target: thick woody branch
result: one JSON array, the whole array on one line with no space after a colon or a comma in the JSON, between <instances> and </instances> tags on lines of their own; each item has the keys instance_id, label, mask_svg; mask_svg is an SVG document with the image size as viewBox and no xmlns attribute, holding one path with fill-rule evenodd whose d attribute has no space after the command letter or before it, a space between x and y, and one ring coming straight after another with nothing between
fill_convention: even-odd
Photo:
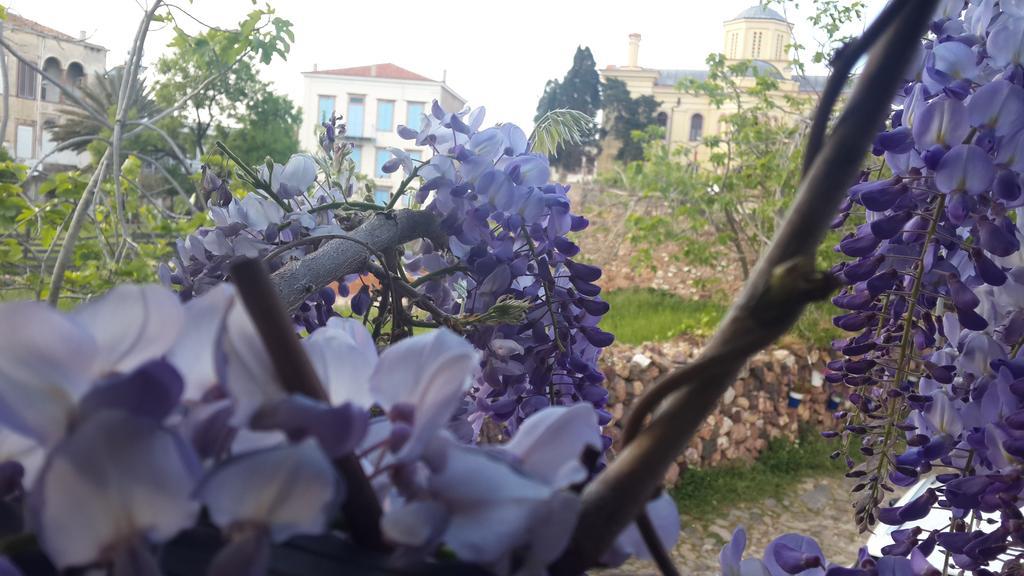
<instances>
[{"instance_id":1,"label":"thick woody branch","mask_svg":"<svg viewBox=\"0 0 1024 576\"><path fill-rule=\"evenodd\" d=\"M398 211L374 213L364 224L346 235L359 242L340 238L329 241L314 252L301 259L292 261L273 273L272 280L285 306L291 310L298 306L309 296L321 288L347 275L365 271L370 258L374 252L384 252L416 239L425 238L437 240L440 232L438 218L433 213L417 210L403 209Z\"/></svg>"},{"instance_id":2,"label":"thick woody branch","mask_svg":"<svg viewBox=\"0 0 1024 576\"><path fill-rule=\"evenodd\" d=\"M901 0L909 5L887 23L845 110L801 184L797 198L769 248L720 327L696 363L668 376L658 387L668 390L663 407L652 421L582 493L582 511L570 547L551 571L561 575L577 574L594 565L618 534L639 515L666 472L749 357L784 334L796 321L808 301L822 297L830 282L814 272L814 255L846 191L854 181L864 155L887 113L936 5L936 0Z\"/></svg>"}]
</instances>

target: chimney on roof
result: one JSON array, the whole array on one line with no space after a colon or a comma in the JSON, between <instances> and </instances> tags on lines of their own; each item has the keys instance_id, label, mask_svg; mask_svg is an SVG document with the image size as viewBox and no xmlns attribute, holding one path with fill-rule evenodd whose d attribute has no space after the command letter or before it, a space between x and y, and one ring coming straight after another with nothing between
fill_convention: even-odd
<instances>
[{"instance_id":1,"label":"chimney on roof","mask_svg":"<svg viewBox=\"0 0 1024 576\"><path fill-rule=\"evenodd\" d=\"M638 33L633 33L629 35L629 39L628 66L632 68L638 68L638 60L639 44L642 36Z\"/></svg>"},{"instance_id":2,"label":"chimney on roof","mask_svg":"<svg viewBox=\"0 0 1024 576\"><path fill-rule=\"evenodd\" d=\"M445 69L444 68L442 75L442 83L446 83L447 74L447 70Z\"/></svg>"},{"instance_id":3,"label":"chimney on roof","mask_svg":"<svg viewBox=\"0 0 1024 576\"><path fill-rule=\"evenodd\" d=\"M313 70L314 72L318 71L318 64L314 62L313 65Z\"/></svg>"},{"instance_id":4,"label":"chimney on roof","mask_svg":"<svg viewBox=\"0 0 1024 576\"><path fill-rule=\"evenodd\" d=\"M86 40L87 36L87 32L84 30L80 30L79 35L79 40L82 41Z\"/></svg>"},{"instance_id":5,"label":"chimney on roof","mask_svg":"<svg viewBox=\"0 0 1024 576\"><path fill-rule=\"evenodd\" d=\"M370 76L372 77L376 77L377 75L377 65L375 64L370 66Z\"/></svg>"}]
</instances>

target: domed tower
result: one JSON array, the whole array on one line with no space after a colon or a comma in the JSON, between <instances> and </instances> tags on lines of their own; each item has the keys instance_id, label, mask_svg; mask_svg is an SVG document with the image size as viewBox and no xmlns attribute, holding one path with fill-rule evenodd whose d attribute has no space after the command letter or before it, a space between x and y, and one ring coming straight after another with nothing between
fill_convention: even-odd
<instances>
[{"instance_id":1,"label":"domed tower","mask_svg":"<svg viewBox=\"0 0 1024 576\"><path fill-rule=\"evenodd\" d=\"M744 60L762 61L772 65L785 77L789 77L791 72L789 51L787 47L791 42L793 25L775 10L758 5L745 9L735 17L724 23L725 41L724 54L729 61Z\"/></svg>"}]
</instances>

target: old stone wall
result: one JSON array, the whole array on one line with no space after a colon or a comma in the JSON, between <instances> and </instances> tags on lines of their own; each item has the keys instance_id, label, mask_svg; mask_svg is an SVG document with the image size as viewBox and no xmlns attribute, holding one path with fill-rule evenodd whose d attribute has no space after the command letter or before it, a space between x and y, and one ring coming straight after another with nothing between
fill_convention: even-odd
<instances>
[{"instance_id":1,"label":"old stone wall","mask_svg":"<svg viewBox=\"0 0 1024 576\"><path fill-rule=\"evenodd\" d=\"M734 461L751 461L767 448L769 439L780 438L795 440L803 423L821 431L832 428L833 419L827 403L832 395L822 377L830 353L795 345L766 350L753 357L702 425L688 447L667 474L666 483L674 484L681 470L690 467L707 467ZM649 386L662 375L693 360L701 350L701 342L681 338L672 342L644 344L639 346L615 345L605 350L601 362L610 394L608 410L614 418L604 431L613 438L613 453L617 447L623 416L628 414L632 403ZM798 407L789 406L790 391L804 395ZM832 401L840 399L837 393Z\"/></svg>"}]
</instances>

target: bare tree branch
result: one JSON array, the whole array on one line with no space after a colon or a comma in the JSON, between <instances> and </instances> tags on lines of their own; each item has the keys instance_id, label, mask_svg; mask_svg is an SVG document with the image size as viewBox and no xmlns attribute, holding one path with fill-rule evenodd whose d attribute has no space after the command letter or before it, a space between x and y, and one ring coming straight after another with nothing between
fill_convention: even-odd
<instances>
[{"instance_id":1,"label":"bare tree branch","mask_svg":"<svg viewBox=\"0 0 1024 576\"><path fill-rule=\"evenodd\" d=\"M72 219L58 255L57 261L52 272L47 302L54 307L58 304L66 270L71 260L77 240L86 219L96 191L102 178L110 157L109 147L100 160L75 209Z\"/></svg>"},{"instance_id":2,"label":"bare tree branch","mask_svg":"<svg viewBox=\"0 0 1024 576\"><path fill-rule=\"evenodd\" d=\"M880 39L847 107L805 177L787 219L718 330L695 363L669 375L651 390L660 389L665 405L650 423L582 493L582 510L572 542L564 555L551 569L557 575L577 574L594 565L620 532L640 514L671 463L685 447L700 424L750 356L780 337L797 320L807 302L825 296L832 288L830 279L814 271L815 248L823 239L846 190L855 178L863 157L884 118L935 7L937 0L905 0L906 8L877 21L872 25L882 29L874 36ZM830 83L846 81L846 77L832 77Z\"/></svg>"},{"instance_id":3,"label":"bare tree branch","mask_svg":"<svg viewBox=\"0 0 1024 576\"><path fill-rule=\"evenodd\" d=\"M120 234L123 239L128 239L129 235L125 213L125 200L123 194L121 182L121 163L120 148L123 135L123 130L129 104L133 100L138 72L141 63L142 53L151 23L157 11L162 4L162 0L155 0L140 22L129 58L125 65L117 103L116 114L112 132L110 152L112 157L112 176L114 183L115 209L118 221Z\"/></svg>"},{"instance_id":4,"label":"bare tree branch","mask_svg":"<svg viewBox=\"0 0 1024 576\"><path fill-rule=\"evenodd\" d=\"M186 174L191 174L190 167L187 158L178 146L166 131L156 125L146 122L139 128L147 128L156 132L161 136L168 145L174 156L174 161L183 168ZM126 140L134 132L134 130L121 137Z\"/></svg>"},{"instance_id":5,"label":"bare tree branch","mask_svg":"<svg viewBox=\"0 0 1024 576\"><path fill-rule=\"evenodd\" d=\"M192 202L189 195L172 176L163 165L151 157L137 152L131 152L137 157L150 163L155 166L169 183L184 200L190 212L194 214L198 211Z\"/></svg>"}]
</instances>

